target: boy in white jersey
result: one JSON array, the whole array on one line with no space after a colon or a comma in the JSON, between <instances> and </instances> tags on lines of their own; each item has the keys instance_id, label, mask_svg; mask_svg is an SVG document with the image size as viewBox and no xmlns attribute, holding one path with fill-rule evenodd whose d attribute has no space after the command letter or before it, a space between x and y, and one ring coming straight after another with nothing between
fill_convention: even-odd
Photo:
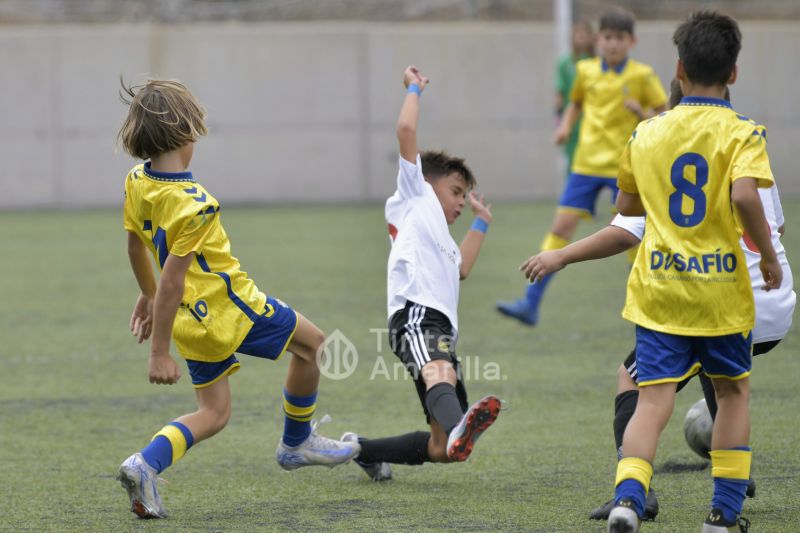
<instances>
[{"instance_id":1,"label":"boy in white jersey","mask_svg":"<svg viewBox=\"0 0 800 533\"><path fill-rule=\"evenodd\" d=\"M361 439L361 451L356 461L374 481L391 477L388 463L413 464L467 460L477 439L494 421L500 411L500 400L490 395L468 408L467 398L455 351L458 332L457 310L460 281L468 276L476 260L492 217L489 205L472 190L476 181L464 161L441 152L418 152L416 131L418 122L420 97L429 81L414 66L405 69L404 81L407 91L398 119L397 130L400 152L397 190L386 202L385 214L392 243L388 264L387 289L390 345L413 377L431 432L418 432L382 439ZM460 246L455 243L448 228L460 215L467 200L476 218ZM355 440L360 438L352 433L343 435L342 440Z\"/></svg>"},{"instance_id":2,"label":"boy in white jersey","mask_svg":"<svg viewBox=\"0 0 800 533\"><path fill-rule=\"evenodd\" d=\"M759 194L769 228L772 242L783 270L783 282L780 288L768 291L762 290L763 281L759 267L760 255L754 248L752 241L745 234L740 241L740 245L744 252L751 280L756 310L752 352L753 356L766 353L773 349L788 332L791 325L796 300L791 270L780 238L785 230L783 213L777 187L759 190ZM644 237L645 217L626 217L618 214L609 227L559 250L542 252L526 261L521 267L527 279L534 279L562 269L568 265L583 261L608 257L636 247ZM639 394L635 381L638 375L634 349L619 368L614 423L614 432L617 450L620 455L624 431L634 412ZM716 417L717 407L712 381L702 372L699 377L712 419ZM651 520L658 514L659 506L652 487L647 495L644 519ZM591 512L589 518L599 520L606 520L614 504L613 498ZM678 80L674 79L671 85L669 104L670 109L678 105L683 96ZM755 496L755 483L751 476L746 494L749 498ZM677 384L677 391L681 391L690 380L691 376ZM730 102L729 92L724 98Z\"/></svg>"},{"instance_id":3,"label":"boy in white jersey","mask_svg":"<svg viewBox=\"0 0 800 533\"><path fill-rule=\"evenodd\" d=\"M118 478L129 497L132 512L141 518L162 518L166 516L156 485L159 474L179 459L193 446L223 430L230 418L232 406L229 376L241 368L234 352L277 361L286 350L292 354L283 392L284 430L275 454L282 469L292 470L309 465L332 466L346 462L358 453L358 444L340 442L318 435L311 419L315 410L320 373L316 357L326 337L313 323L281 301L260 291L231 253L229 240L221 223L219 202L188 171L196 142L207 132L203 107L183 84L166 80L150 80L140 87L124 87L130 109L118 136L127 154L146 161L135 166L125 178L124 227L127 232L129 261L141 291L130 321L130 328L140 343L152 337L148 366L149 382L170 385L177 383L182 374L170 351L171 338L187 363L198 406L194 412L180 416L161 429L146 446L126 459L119 468ZM153 258L161 274L156 282L152 264Z\"/></svg>"}]
</instances>

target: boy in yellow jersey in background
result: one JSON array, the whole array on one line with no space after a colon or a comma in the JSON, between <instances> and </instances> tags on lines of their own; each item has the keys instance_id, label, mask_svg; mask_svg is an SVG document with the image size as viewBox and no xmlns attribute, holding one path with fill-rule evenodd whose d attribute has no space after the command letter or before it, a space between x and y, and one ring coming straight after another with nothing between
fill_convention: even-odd
<instances>
[{"instance_id":1,"label":"boy in yellow jersey in background","mask_svg":"<svg viewBox=\"0 0 800 533\"><path fill-rule=\"evenodd\" d=\"M166 516L156 486L158 474L183 456L190 447L224 429L231 414L231 396L228 376L240 369L234 351L276 361L286 349L292 354L284 390L285 427L275 455L280 466L288 471L307 465L336 465L347 461L361 451L358 443L346 443L318 436L311 422L316 403L319 374L316 357L325 336L314 324L276 298L265 296L243 272L237 259L231 255L230 242L221 224L219 203L187 171L197 139L206 134L205 111L184 85L173 81L149 80L145 85L124 90L130 96L129 111L118 137L127 153L147 162L134 166L125 179L124 226L128 233L128 255L141 292L131 318L130 327L141 343L152 336L148 368L150 383L175 384L182 374L170 353L170 337L187 363L199 408L176 419L159 431L147 446L124 461L120 467L118 479L129 494L132 512L143 518L160 518ZM157 284L151 265L151 253L161 273Z\"/></svg>"},{"instance_id":2,"label":"boy in yellow jersey in background","mask_svg":"<svg viewBox=\"0 0 800 533\"><path fill-rule=\"evenodd\" d=\"M541 246L542 251L562 248L569 243L581 218L590 218L594 215L597 197L604 188L611 190L613 203L617 191L616 182L619 160L628 138L638 122L665 109L666 95L661 83L651 67L629 58L628 53L635 43L634 30L635 20L632 13L617 9L603 15L600 21L597 45L600 56L578 62L577 73L570 95L571 101L555 134L556 143L562 144L568 140L574 125L582 114L578 144L568 179L551 228ZM527 287L526 296L511 302L497 302L497 310L530 326L538 322L539 304L554 273Z\"/></svg>"},{"instance_id":3,"label":"boy in yellow jersey in background","mask_svg":"<svg viewBox=\"0 0 800 533\"><path fill-rule=\"evenodd\" d=\"M727 86L737 79L736 61L741 47L741 35L734 19L714 13L698 12L676 29L673 39L678 48L677 76L685 96L675 109L640 124L631 136L620 161L618 211L624 216L647 216L645 234L629 279L624 317L636 324L636 362L640 392L635 412L625 431L616 476L615 506L608 517L609 533L638 532L652 475L658 439L672 413L677 383L702 370L713 380L718 406L713 432L711 457L714 489L710 512L703 525L703 533L746 532L750 524L740 516L750 473L748 378L751 368L751 331L754 325L754 301L748 268L739 241L743 226L761 253L760 267L768 290L781 286L782 268L772 243L757 187L772 187L773 179L768 160L765 129L736 114L724 98Z\"/></svg>"}]
</instances>

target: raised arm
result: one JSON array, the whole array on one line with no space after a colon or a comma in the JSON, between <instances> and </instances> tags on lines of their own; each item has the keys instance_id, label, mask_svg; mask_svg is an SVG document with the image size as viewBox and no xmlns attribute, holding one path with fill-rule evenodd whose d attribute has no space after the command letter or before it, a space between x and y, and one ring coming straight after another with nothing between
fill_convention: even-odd
<instances>
[{"instance_id":1,"label":"raised arm","mask_svg":"<svg viewBox=\"0 0 800 533\"><path fill-rule=\"evenodd\" d=\"M396 132L398 139L401 157L410 162L416 162L418 151L416 134L419 114L419 99L423 90L429 81L427 77L421 76L418 69L413 65L406 68L403 82L407 91L398 119Z\"/></svg>"},{"instance_id":2,"label":"raised arm","mask_svg":"<svg viewBox=\"0 0 800 533\"><path fill-rule=\"evenodd\" d=\"M733 181L731 192L731 201L737 212L745 230L758 249L761 256L760 267L765 283L765 290L775 289L780 287L782 280L783 272L770 238L769 226L765 221L763 208L757 188L757 180L753 178L740 178Z\"/></svg>"},{"instance_id":3,"label":"raised arm","mask_svg":"<svg viewBox=\"0 0 800 533\"><path fill-rule=\"evenodd\" d=\"M526 260L519 268L527 279L533 282L541 280L544 276L562 269L571 264L584 261L605 258L618 254L635 246L640 242L639 238L632 233L620 227L611 225L587 237L558 250L544 251Z\"/></svg>"}]
</instances>

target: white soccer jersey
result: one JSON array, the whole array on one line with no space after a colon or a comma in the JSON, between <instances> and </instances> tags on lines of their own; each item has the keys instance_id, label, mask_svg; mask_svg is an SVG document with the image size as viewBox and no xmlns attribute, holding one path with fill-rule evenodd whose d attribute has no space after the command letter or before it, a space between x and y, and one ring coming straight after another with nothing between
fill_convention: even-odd
<instances>
[{"instance_id":1,"label":"white soccer jersey","mask_svg":"<svg viewBox=\"0 0 800 533\"><path fill-rule=\"evenodd\" d=\"M450 233L444 212L431 185L424 180L420 158L417 154L416 164L407 161L400 157L396 192L386 201L385 214L392 243L388 264L387 291L389 316L402 309L409 300L421 305L435 309L448 317L455 332L458 328L457 313L459 290L461 257L460 250Z\"/></svg>"},{"instance_id":2,"label":"white soccer jersey","mask_svg":"<svg viewBox=\"0 0 800 533\"><path fill-rule=\"evenodd\" d=\"M739 241L745 254L754 295L756 313L753 335L753 343L773 341L782 339L791 327L796 298L793 288L793 277L778 230L785 223L777 186L766 189L760 188L758 190L770 231L773 246L783 268L783 280L780 288L768 291L762 290L764 283L762 274L759 266L760 256L754 244L746 235ZM645 230L645 217L626 217L618 214L610 224L626 230L641 240Z\"/></svg>"}]
</instances>

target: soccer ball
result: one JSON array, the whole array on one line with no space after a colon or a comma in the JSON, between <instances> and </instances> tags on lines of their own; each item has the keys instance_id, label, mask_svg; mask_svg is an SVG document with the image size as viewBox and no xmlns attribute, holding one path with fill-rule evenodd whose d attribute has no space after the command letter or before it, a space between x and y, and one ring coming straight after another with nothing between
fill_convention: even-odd
<instances>
[{"instance_id":1,"label":"soccer ball","mask_svg":"<svg viewBox=\"0 0 800 533\"><path fill-rule=\"evenodd\" d=\"M703 458L710 459L711 442L713 427L713 422L704 397L698 401L688 410L684 420L684 435L687 443L693 451Z\"/></svg>"}]
</instances>

